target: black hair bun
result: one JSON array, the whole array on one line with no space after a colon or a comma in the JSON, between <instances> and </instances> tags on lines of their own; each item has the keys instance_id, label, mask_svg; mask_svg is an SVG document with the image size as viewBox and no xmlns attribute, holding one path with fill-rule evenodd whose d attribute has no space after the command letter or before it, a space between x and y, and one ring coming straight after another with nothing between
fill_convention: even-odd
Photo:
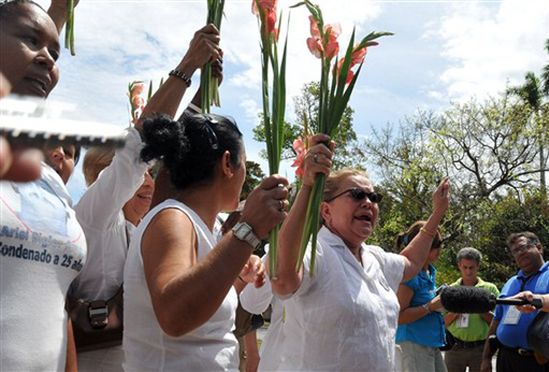
<instances>
[{"instance_id":1,"label":"black hair bun","mask_svg":"<svg viewBox=\"0 0 549 372\"><path fill-rule=\"evenodd\" d=\"M185 126L181 122L175 121L170 117L166 115L160 115L151 119L147 119L143 124L143 134L145 145L141 152L141 157L143 161L147 162L153 159L163 159L167 165L182 161L190 149L189 141L185 135Z\"/></svg>"}]
</instances>

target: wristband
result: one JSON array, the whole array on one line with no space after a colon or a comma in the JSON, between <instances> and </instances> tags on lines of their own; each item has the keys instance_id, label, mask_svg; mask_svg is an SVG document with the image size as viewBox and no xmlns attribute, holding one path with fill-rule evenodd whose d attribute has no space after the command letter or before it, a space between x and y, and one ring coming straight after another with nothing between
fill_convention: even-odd
<instances>
[{"instance_id":1,"label":"wristband","mask_svg":"<svg viewBox=\"0 0 549 372\"><path fill-rule=\"evenodd\" d=\"M247 282L239 275L238 274L238 279L244 283L247 284Z\"/></svg>"},{"instance_id":2,"label":"wristband","mask_svg":"<svg viewBox=\"0 0 549 372\"><path fill-rule=\"evenodd\" d=\"M187 87L190 87L191 83L191 78L185 73L177 69L174 69L169 72L169 76L173 76L181 79L182 80L183 80Z\"/></svg>"},{"instance_id":3,"label":"wristband","mask_svg":"<svg viewBox=\"0 0 549 372\"><path fill-rule=\"evenodd\" d=\"M429 303L426 303L420 306L427 311L427 314L431 313L431 310L429 308Z\"/></svg>"},{"instance_id":4,"label":"wristband","mask_svg":"<svg viewBox=\"0 0 549 372\"><path fill-rule=\"evenodd\" d=\"M422 232L434 239L435 237L435 233L432 232L428 230L423 227L421 229L420 227L420 232Z\"/></svg>"}]
</instances>

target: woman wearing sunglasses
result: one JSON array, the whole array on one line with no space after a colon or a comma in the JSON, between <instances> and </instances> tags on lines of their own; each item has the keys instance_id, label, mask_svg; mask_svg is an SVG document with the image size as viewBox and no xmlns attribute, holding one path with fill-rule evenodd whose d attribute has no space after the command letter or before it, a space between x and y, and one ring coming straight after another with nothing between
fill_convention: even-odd
<instances>
[{"instance_id":1,"label":"woman wearing sunglasses","mask_svg":"<svg viewBox=\"0 0 549 372\"><path fill-rule=\"evenodd\" d=\"M387 253L379 247L363 243L372 234L377 222L381 195L377 194L366 172L357 170L343 170L330 174L332 151L322 143L328 143L329 139L326 135L317 135L312 138L312 146L305 158L303 185L280 231L277 279L271 282L274 293L284 299L285 316L298 326L285 328L287 354L299 357L283 358L281 370L342 370L395 371L395 339L399 310L399 305L396 292L400 283L415 276L421 268L427 256L436 230L448 206L449 185L447 180L442 181L433 195L433 211L424 228L400 254ZM306 254L302 268L296 273L296 267L308 200L317 172L328 176L322 204L320 210L323 224L318 234L315 273L309 273L310 253Z\"/></svg>"},{"instance_id":2,"label":"woman wearing sunglasses","mask_svg":"<svg viewBox=\"0 0 549 372\"><path fill-rule=\"evenodd\" d=\"M124 371L189 371L238 370L238 346L233 333L238 291L247 283L261 281L259 267L246 265L253 250L258 247L274 226L282 222L287 204L287 180L279 176L269 176L249 195L238 223L218 243L213 230L218 212L236 210L246 172L244 146L241 133L231 118L211 114L200 114L173 121L165 116L146 121L143 125L143 135L146 144L141 153L142 160L161 159L170 176L172 195L148 213L136 229L131 241L124 271L124 327L123 345L126 359Z\"/></svg>"}]
</instances>

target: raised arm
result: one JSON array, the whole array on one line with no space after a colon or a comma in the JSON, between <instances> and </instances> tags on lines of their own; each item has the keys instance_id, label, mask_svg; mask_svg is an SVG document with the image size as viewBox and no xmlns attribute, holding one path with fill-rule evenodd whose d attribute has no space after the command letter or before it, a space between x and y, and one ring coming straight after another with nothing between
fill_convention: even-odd
<instances>
[{"instance_id":1,"label":"raised arm","mask_svg":"<svg viewBox=\"0 0 549 372\"><path fill-rule=\"evenodd\" d=\"M296 264L298 260L302 233L304 228L308 200L311 194L315 179L316 174L321 173L328 176L332 165L332 150L327 147L323 144L329 142L329 136L322 134L317 134L310 139L312 145L304 159L304 173L302 186L298 194L286 219L281 227L279 235L278 258L277 277L272 279L271 283L273 292L281 296L285 296L293 293L298 289L301 284L303 276L303 268L298 272L296 272ZM333 150L333 141L330 146ZM314 160L316 156L317 161Z\"/></svg>"},{"instance_id":2,"label":"raised arm","mask_svg":"<svg viewBox=\"0 0 549 372\"><path fill-rule=\"evenodd\" d=\"M423 266L428 255L439 224L448 208L449 200L449 182L446 177L439 185L433 194L433 211L424 227L420 231L401 253L406 258L403 281L407 281L415 276Z\"/></svg>"},{"instance_id":3,"label":"raised arm","mask_svg":"<svg viewBox=\"0 0 549 372\"><path fill-rule=\"evenodd\" d=\"M195 71L200 68L209 61L215 61L221 58L222 52L219 43L220 39L219 32L214 25L210 24L197 31L191 41L187 52L175 69L185 77L191 79ZM158 113L165 114L174 117L184 94L188 88L187 81L181 77L170 75L167 79L151 98L144 109L141 119L146 118ZM136 123L136 129L141 130L141 122Z\"/></svg>"},{"instance_id":4,"label":"raised arm","mask_svg":"<svg viewBox=\"0 0 549 372\"><path fill-rule=\"evenodd\" d=\"M217 310L250 256L252 248L249 244L236 238L232 232L227 233L221 241L200 263L196 259L196 237L192 224L186 215L173 209L167 209L162 211L154 218L144 234L141 246L145 275L155 313L160 326L168 335L176 337L187 333L205 323ZM263 181L249 196L242 214L241 220L249 224L258 237L266 238L269 231L285 217L285 212L280 210L280 200L287 198L287 189L278 185L287 185L287 180L279 176L271 176Z\"/></svg>"},{"instance_id":5,"label":"raised arm","mask_svg":"<svg viewBox=\"0 0 549 372\"><path fill-rule=\"evenodd\" d=\"M67 0L52 0L48 12L49 16L51 17L55 24L59 34L60 34L67 20ZM74 4L75 8L79 1L79 0L74 0Z\"/></svg>"}]
</instances>

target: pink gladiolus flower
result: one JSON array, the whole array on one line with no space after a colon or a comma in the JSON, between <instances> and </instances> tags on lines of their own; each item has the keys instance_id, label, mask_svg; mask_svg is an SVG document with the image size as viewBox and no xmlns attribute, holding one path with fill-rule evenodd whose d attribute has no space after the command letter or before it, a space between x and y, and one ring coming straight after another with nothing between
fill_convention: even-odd
<instances>
[{"instance_id":1,"label":"pink gladiolus flower","mask_svg":"<svg viewBox=\"0 0 549 372\"><path fill-rule=\"evenodd\" d=\"M276 8L277 4L277 0L259 0L259 5L265 15L264 26L265 27L264 32L267 34L273 34L276 41L278 38L278 31L276 27L277 19L277 12ZM257 16L259 12L257 8L256 0L252 0L252 13Z\"/></svg>"},{"instance_id":2,"label":"pink gladiolus flower","mask_svg":"<svg viewBox=\"0 0 549 372\"><path fill-rule=\"evenodd\" d=\"M339 44L337 39L341 33L341 28L339 24L329 24L324 26L324 39L321 35L318 26L318 21L313 16L309 16L311 37L307 39L307 45L312 54L319 58L320 58L324 52L326 58L331 59L339 53Z\"/></svg>"},{"instance_id":3,"label":"pink gladiolus flower","mask_svg":"<svg viewBox=\"0 0 549 372\"><path fill-rule=\"evenodd\" d=\"M275 38L276 40L278 35L278 31L276 28L277 18L277 14L275 10L271 10L267 12L266 17L266 31L269 35L271 33L275 34Z\"/></svg>"},{"instance_id":4,"label":"pink gladiolus flower","mask_svg":"<svg viewBox=\"0 0 549 372\"><path fill-rule=\"evenodd\" d=\"M266 12L271 11L272 11L276 12L277 4L278 0L259 0L259 5L262 10ZM252 12L255 16L259 13L257 7L256 0L252 0Z\"/></svg>"},{"instance_id":5,"label":"pink gladiolus flower","mask_svg":"<svg viewBox=\"0 0 549 372\"><path fill-rule=\"evenodd\" d=\"M309 15L310 25L310 32L312 37L315 38L320 39L320 32L318 27L318 23L316 19L311 15L310 17Z\"/></svg>"},{"instance_id":6,"label":"pink gladiolus flower","mask_svg":"<svg viewBox=\"0 0 549 372\"><path fill-rule=\"evenodd\" d=\"M351 57L351 66L353 66L362 63L365 57L367 52L367 48L365 47L363 48L355 49L352 54Z\"/></svg>"},{"instance_id":7,"label":"pink gladiolus flower","mask_svg":"<svg viewBox=\"0 0 549 372\"><path fill-rule=\"evenodd\" d=\"M136 107L142 107L145 105L145 101L144 98L138 95L132 97L132 101L131 101L133 106Z\"/></svg>"},{"instance_id":8,"label":"pink gladiolus flower","mask_svg":"<svg viewBox=\"0 0 549 372\"><path fill-rule=\"evenodd\" d=\"M293 144L293 148L296 153L296 158L290 167L297 167L295 173L297 178L302 178L304 174L304 162L305 156L307 152L306 146L300 136L294 140Z\"/></svg>"},{"instance_id":9,"label":"pink gladiolus flower","mask_svg":"<svg viewBox=\"0 0 549 372\"><path fill-rule=\"evenodd\" d=\"M131 93L132 97L137 95L141 95L143 92L145 88L144 83L140 82L132 84L131 91Z\"/></svg>"},{"instance_id":10,"label":"pink gladiolus flower","mask_svg":"<svg viewBox=\"0 0 549 372\"><path fill-rule=\"evenodd\" d=\"M329 59L331 59L338 54L339 50L339 43L335 40L329 40L326 45L326 57Z\"/></svg>"},{"instance_id":11,"label":"pink gladiolus flower","mask_svg":"<svg viewBox=\"0 0 549 372\"><path fill-rule=\"evenodd\" d=\"M308 48L313 55L318 58L321 58L323 50L322 44L321 44L320 40L312 37L311 37L306 40Z\"/></svg>"},{"instance_id":12,"label":"pink gladiolus flower","mask_svg":"<svg viewBox=\"0 0 549 372\"><path fill-rule=\"evenodd\" d=\"M351 57L351 61L347 75L346 80L346 84L349 84L352 80L355 74L352 70L353 67L363 62L367 52L367 47L357 48L352 52ZM341 70L343 66L344 59L340 59L337 67L339 76L341 74Z\"/></svg>"}]
</instances>

